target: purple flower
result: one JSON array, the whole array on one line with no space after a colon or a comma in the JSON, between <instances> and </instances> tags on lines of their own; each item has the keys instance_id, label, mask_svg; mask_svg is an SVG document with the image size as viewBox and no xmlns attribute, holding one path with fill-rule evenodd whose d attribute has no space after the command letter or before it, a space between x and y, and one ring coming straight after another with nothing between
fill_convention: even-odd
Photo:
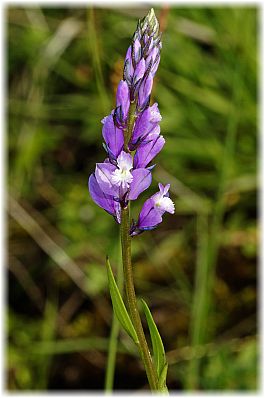
<instances>
[{"instance_id":1,"label":"purple flower","mask_svg":"<svg viewBox=\"0 0 265 398\"><path fill-rule=\"evenodd\" d=\"M138 96L138 101L137 108L138 112L142 112L143 111L148 107L150 102L150 98L153 82L153 76L149 74L143 81L139 89Z\"/></svg>"},{"instance_id":2,"label":"purple flower","mask_svg":"<svg viewBox=\"0 0 265 398\"><path fill-rule=\"evenodd\" d=\"M120 218L121 208L120 203L114 200L113 196L104 193L101 189L96 179L95 174L91 174L89 178L88 185L90 194L94 202L114 217L117 222L120 223Z\"/></svg>"},{"instance_id":3,"label":"purple flower","mask_svg":"<svg viewBox=\"0 0 265 398\"><path fill-rule=\"evenodd\" d=\"M126 124L130 103L130 99L129 88L127 82L123 80L121 80L119 84L117 89L116 100L116 104L117 106L115 110L116 120L116 124L117 124L124 127Z\"/></svg>"},{"instance_id":4,"label":"purple flower","mask_svg":"<svg viewBox=\"0 0 265 398\"><path fill-rule=\"evenodd\" d=\"M169 212L169 213L173 214L175 210L174 208L174 204L170 198L168 192L171 184L167 184L165 187L159 182L159 192L156 193L150 198L145 202L140 213L137 223L132 226L131 231L131 236L137 235L147 230L151 230L157 227L158 224L162 222L162 217L165 212Z\"/></svg>"},{"instance_id":5,"label":"purple flower","mask_svg":"<svg viewBox=\"0 0 265 398\"><path fill-rule=\"evenodd\" d=\"M141 58L136 64L136 61L134 57L133 49L133 45L128 48L125 60L124 69L124 79L127 83L129 88L130 88L130 100L134 100L139 88L146 71L146 63L144 58Z\"/></svg>"},{"instance_id":6,"label":"purple flower","mask_svg":"<svg viewBox=\"0 0 265 398\"><path fill-rule=\"evenodd\" d=\"M150 107L149 107L137 118L132 136L131 141L129 145L131 150L132 150L136 149L139 144L145 140L147 136L157 128L158 124L161 120L162 118L159 111L157 103L155 103Z\"/></svg>"},{"instance_id":7,"label":"purple flower","mask_svg":"<svg viewBox=\"0 0 265 398\"><path fill-rule=\"evenodd\" d=\"M150 186L152 179L151 172L145 168L141 168L133 169L133 157L128 153L121 151L120 155L118 156L116 165L110 163L108 159L103 163L97 163L95 173L95 178L100 189L104 194L112 197L114 201L121 203L123 206L127 204L129 200L136 200L140 194Z\"/></svg>"},{"instance_id":8,"label":"purple flower","mask_svg":"<svg viewBox=\"0 0 265 398\"><path fill-rule=\"evenodd\" d=\"M160 130L160 126L156 126L158 127L151 133L147 135L146 140L147 142L143 142L138 148L135 155L134 160L134 166L135 168L146 167L152 160L161 150L163 147L165 143L165 139L159 134Z\"/></svg>"},{"instance_id":9,"label":"purple flower","mask_svg":"<svg viewBox=\"0 0 265 398\"><path fill-rule=\"evenodd\" d=\"M121 152L123 148L124 144L124 136L122 128L117 127L114 122L114 118L112 112L109 116L105 117L102 121L103 125L102 134L104 139L106 143L106 149L109 155L109 158L113 160L117 158Z\"/></svg>"},{"instance_id":10,"label":"purple flower","mask_svg":"<svg viewBox=\"0 0 265 398\"><path fill-rule=\"evenodd\" d=\"M146 60L146 62L149 66L150 64L150 72L153 78L157 70L160 60L160 53L162 45L160 41L159 42L157 45L153 45L153 46Z\"/></svg>"}]
</instances>

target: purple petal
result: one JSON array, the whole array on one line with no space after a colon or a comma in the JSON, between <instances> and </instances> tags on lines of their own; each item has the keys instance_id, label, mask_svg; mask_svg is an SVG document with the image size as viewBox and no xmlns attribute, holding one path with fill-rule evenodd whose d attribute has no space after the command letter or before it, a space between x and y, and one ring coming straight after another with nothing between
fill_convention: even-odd
<instances>
[{"instance_id":1,"label":"purple petal","mask_svg":"<svg viewBox=\"0 0 265 398\"><path fill-rule=\"evenodd\" d=\"M117 157L120 153L123 147L124 143L124 137L122 129L119 129L119 128L115 126L112 113L109 116L104 119L104 123L103 127L102 132L103 137L106 142L107 145L113 154Z\"/></svg>"},{"instance_id":2,"label":"purple petal","mask_svg":"<svg viewBox=\"0 0 265 398\"><path fill-rule=\"evenodd\" d=\"M129 88L127 82L123 80L121 80L118 86L117 91L116 99L117 103L117 107L121 106L122 108L123 114L125 117L126 118L127 116L130 104L129 92Z\"/></svg>"},{"instance_id":3,"label":"purple petal","mask_svg":"<svg viewBox=\"0 0 265 398\"><path fill-rule=\"evenodd\" d=\"M129 79L130 81L132 77L134 72L134 68L132 62L132 51L131 46L130 46L127 51L125 59L125 72L124 74L128 75Z\"/></svg>"},{"instance_id":4,"label":"purple petal","mask_svg":"<svg viewBox=\"0 0 265 398\"><path fill-rule=\"evenodd\" d=\"M135 127L133 133L133 137L132 142L135 143L136 143L139 138L149 132L150 124L148 110L147 108L138 118L136 121Z\"/></svg>"},{"instance_id":5,"label":"purple petal","mask_svg":"<svg viewBox=\"0 0 265 398\"><path fill-rule=\"evenodd\" d=\"M151 71L150 71L152 76L154 77L155 74L159 65L160 59L160 53L161 47L157 45L155 45L151 50L148 55L147 60L146 58L146 63L148 63L152 62Z\"/></svg>"},{"instance_id":6,"label":"purple petal","mask_svg":"<svg viewBox=\"0 0 265 398\"><path fill-rule=\"evenodd\" d=\"M138 103L141 108L151 93L153 82L153 76L151 75L149 75L142 84L139 90L138 99Z\"/></svg>"},{"instance_id":7,"label":"purple petal","mask_svg":"<svg viewBox=\"0 0 265 398\"><path fill-rule=\"evenodd\" d=\"M158 106L158 105L159 104L155 103L149 108L150 116L150 122L156 123L161 121L162 119Z\"/></svg>"},{"instance_id":8,"label":"purple petal","mask_svg":"<svg viewBox=\"0 0 265 398\"><path fill-rule=\"evenodd\" d=\"M139 216L139 220L143 220L149 213L154 206L154 202L152 197L151 197L145 201L142 208Z\"/></svg>"},{"instance_id":9,"label":"purple petal","mask_svg":"<svg viewBox=\"0 0 265 398\"><path fill-rule=\"evenodd\" d=\"M115 213L114 217L116 221L116 222L120 224L121 222L121 206L119 202L115 201L114 202L114 207Z\"/></svg>"},{"instance_id":10,"label":"purple petal","mask_svg":"<svg viewBox=\"0 0 265 398\"><path fill-rule=\"evenodd\" d=\"M99 206L109 213L115 217L116 213L117 202L114 201L113 197L104 193L101 189L96 179L94 174L91 174L89 178L88 185L90 194L94 202Z\"/></svg>"},{"instance_id":11,"label":"purple petal","mask_svg":"<svg viewBox=\"0 0 265 398\"><path fill-rule=\"evenodd\" d=\"M133 175L133 180L131 184L130 189L128 196L128 200L133 200L137 199L140 194L150 186L152 180L152 176L150 171L146 169L142 168L141 168L134 170L130 173Z\"/></svg>"},{"instance_id":12,"label":"purple petal","mask_svg":"<svg viewBox=\"0 0 265 398\"><path fill-rule=\"evenodd\" d=\"M155 60L157 55L159 52L159 48L156 46L154 46L149 52L147 59L148 64L152 59L153 63L154 63ZM151 46L150 47L151 49Z\"/></svg>"},{"instance_id":13,"label":"purple petal","mask_svg":"<svg viewBox=\"0 0 265 398\"><path fill-rule=\"evenodd\" d=\"M147 143L159 137L160 135L160 126L155 124L156 123L152 124L152 126L156 126L151 128L151 132L147 134L144 138L144 142Z\"/></svg>"},{"instance_id":14,"label":"purple petal","mask_svg":"<svg viewBox=\"0 0 265 398\"><path fill-rule=\"evenodd\" d=\"M134 159L134 166L135 168L139 168L146 167L156 155L160 152L163 147L165 143L165 140L162 135L157 137L155 134L155 139L145 144L140 145L137 150ZM150 136L152 135L151 133Z\"/></svg>"},{"instance_id":15,"label":"purple petal","mask_svg":"<svg viewBox=\"0 0 265 398\"><path fill-rule=\"evenodd\" d=\"M137 120L135 126L133 134L132 143L132 144L136 144L136 143L140 138L144 137L151 132L157 127L158 122L162 121L161 120L161 116L158 107L157 102L150 107L145 110Z\"/></svg>"},{"instance_id":16,"label":"purple petal","mask_svg":"<svg viewBox=\"0 0 265 398\"><path fill-rule=\"evenodd\" d=\"M158 53L154 61L153 65L151 69L151 73L154 78L154 76L158 68L160 60L160 56Z\"/></svg>"},{"instance_id":17,"label":"purple petal","mask_svg":"<svg viewBox=\"0 0 265 398\"><path fill-rule=\"evenodd\" d=\"M162 222L162 217L160 213L158 212L156 208L154 208L150 210L150 211L146 216L145 218L139 219L139 221L138 228L141 229L145 230L150 229L154 229L158 224Z\"/></svg>"},{"instance_id":18,"label":"purple petal","mask_svg":"<svg viewBox=\"0 0 265 398\"><path fill-rule=\"evenodd\" d=\"M100 188L104 193L112 196L116 196L118 191L118 187L113 184L112 181L112 174L116 169L116 167L110 163L97 163L96 165L95 176Z\"/></svg>"},{"instance_id":19,"label":"purple petal","mask_svg":"<svg viewBox=\"0 0 265 398\"><path fill-rule=\"evenodd\" d=\"M137 64L140 60L141 54L141 45L139 39L137 38L134 42L133 44L134 50L135 63Z\"/></svg>"},{"instance_id":20,"label":"purple petal","mask_svg":"<svg viewBox=\"0 0 265 398\"><path fill-rule=\"evenodd\" d=\"M137 65L134 73L134 82L135 84L138 80L142 79L143 76L145 72L145 61L143 57Z\"/></svg>"},{"instance_id":21,"label":"purple petal","mask_svg":"<svg viewBox=\"0 0 265 398\"><path fill-rule=\"evenodd\" d=\"M148 60L149 55L152 50L154 46L153 45L153 38L151 35L145 42L144 48L143 52L146 59L147 59L146 63L149 63Z\"/></svg>"},{"instance_id":22,"label":"purple petal","mask_svg":"<svg viewBox=\"0 0 265 398\"><path fill-rule=\"evenodd\" d=\"M144 204L140 213L139 218L137 225L138 228L141 229L151 228L162 222L162 217L160 213L154 208L154 202L152 197L151 196Z\"/></svg>"}]
</instances>

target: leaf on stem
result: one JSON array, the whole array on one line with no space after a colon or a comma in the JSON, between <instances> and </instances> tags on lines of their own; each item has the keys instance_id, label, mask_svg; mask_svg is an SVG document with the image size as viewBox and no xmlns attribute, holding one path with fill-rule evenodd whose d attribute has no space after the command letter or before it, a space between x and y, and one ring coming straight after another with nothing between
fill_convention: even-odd
<instances>
[{"instance_id":1,"label":"leaf on stem","mask_svg":"<svg viewBox=\"0 0 265 398\"><path fill-rule=\"evenodd\" d=\"M166 382L168 363L167 365L166 358L163 343L160 335L151 313L145 301L142 299L143 308L147 321L151 337L153 351L154 361L156 368L158 376L159 382L159 389L165 392L167 391Z\"/></svg>"},{"instance_id":2,"label":"leaf on stem","mask_svg":"<svg viewBox=\"0 0 265 398\"><path fill-rule=\"evenodd\" d=\"M158 388L160 392L164 392L167 393L168 391L166 384L167 372L168 368L168 364L166 363L160 375L158 382Z\"/></svg>"},{"instance_id":3,"label":"leaf on stem","mask_svg":"<svg viewBox=\"0 0 265 398\"><path fill-rule=\"evenodd\" d=\"M139 344L138 338L135 330L131 320L125 306L120 293L117 285L114 278L108 257L107 257L106 261L108 276L109 283L109 287L112 303L115 314L117 317L121 325L124 329L134 341L137 344Z\"/></svg>"}]
</instances>

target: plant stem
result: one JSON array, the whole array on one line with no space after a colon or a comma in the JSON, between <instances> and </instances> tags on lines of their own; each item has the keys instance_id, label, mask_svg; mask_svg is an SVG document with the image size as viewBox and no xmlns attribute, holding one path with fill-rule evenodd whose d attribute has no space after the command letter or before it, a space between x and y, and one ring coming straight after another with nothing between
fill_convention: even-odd
<instances>
[{"instance_id":1,"label":"plant stem","mask_svg":"<svg viewBox=\"0 0 265 398\"><path fill-rule=\"evenodd\" d=\"M134 286L132 265L131 260L131 238L129 234L130 232L130 214L129 205L126 207L121 209L121 236L122 254L123 266L125 289L126 297L130 316L135 329L139 340L138 349L142 358L151 390L156 391L158 388L158 383L156 371L154 367L151 355L148 348L143 329L138 309Z\"/></svg>"},{"instance_id":2,"label":"plant stem","mask_svg":"<svg viewBox=\"0 0 265 398\"><path fill-rule=\"evenodd\" d=\"M145 337L137 305L137 301L134 287L133 272L131 260L131 248L130 225L130 203L121 209L121 236L122 256L125 292L128 307L131 320L134 326L139 342L137 346L144 365L151 391L158 391L158 380L156 370L154 367L153 362ZM136 101L130 103L127 127L124 131L124 151L130 152L128 146L133 130L134 125L136 118L135 112L136 110Z\"/></svg>"},{"instance_id":3,"label":"plant stem","mask_svg":"<svg viewBox=\"0 0 265 398\"><path fill-rule=\"evenodd\" d=\"M131 102L129 110L128 119L128 123L127 127L124 131L124 150L127 152L129 152L128 146L132 133L134 125L134 123L136 119L135 111L136 109L136 102Z\"/></svg>"}]
</instances>

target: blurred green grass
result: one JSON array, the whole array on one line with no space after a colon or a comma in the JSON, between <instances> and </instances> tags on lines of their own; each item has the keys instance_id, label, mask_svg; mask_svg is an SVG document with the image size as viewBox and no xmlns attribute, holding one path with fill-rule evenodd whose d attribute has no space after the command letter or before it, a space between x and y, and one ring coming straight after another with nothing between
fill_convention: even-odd
<instances>
[{"instance_id":1,"label":"blurred green grass","mask_svg":"<svg viewBox=\"0 0 265 398\"><path fill-rule=\"evenodd\" d=\"M104 151L101 145L101 119L113 108L116 87L122 75L123 59L138 18L146 15L146 8L105 9L50 8L9 6L7 10L8 114L9 250L8 328L7 385L8 390L62 390L103 389L112 314L104 265L105 253L109 254L114 266L119 263L119 231L112 219L92 202L87 190L87 179L96 162L103 159ZM257 386L257 268L257 118L257 23L259 11L256 7L155 7L164 31L161 64L158 71L152 101L158 101L162 117L161 130L167 143L157 159L152 186L133 207L135 218L145 198L155 192L158 181L171 183L171 190L176 206L176 216L167 217L158 229L133 240L133 251L136 285L139 295L148 300L162 336L170 363L168 387L173 390L195 389L210 390L255 390ZM144 374L130 341L122 334L119 342L114 389L147 389Z\"/></svg>"}]
</instances>

